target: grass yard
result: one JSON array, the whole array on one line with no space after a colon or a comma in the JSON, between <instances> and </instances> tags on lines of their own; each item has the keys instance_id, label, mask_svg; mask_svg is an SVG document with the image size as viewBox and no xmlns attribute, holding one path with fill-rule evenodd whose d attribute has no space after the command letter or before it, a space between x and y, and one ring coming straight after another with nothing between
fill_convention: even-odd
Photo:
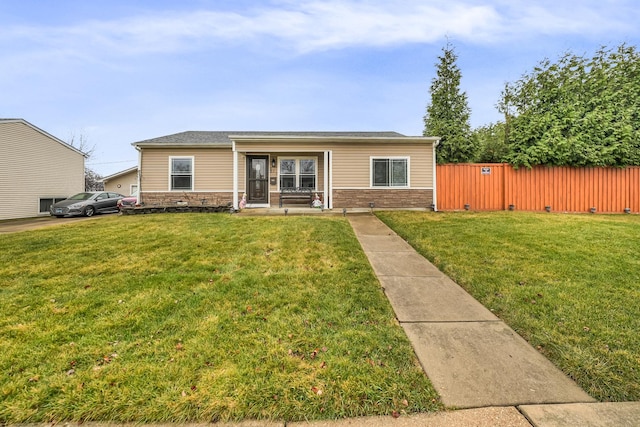
<instances>
[{"instance_id":1,"label":"grass yard","mask_svg":"<svg viewBox=\"0 0 640 427\"><path fill-rule=\"evenodd\" d=\"M640 217L635 215L570 215L515 212L469 213L379 212L378 216L419 251L543 353L590 394L601 401L640 401Z\"/></svg>"},{"instance_id":2,"label":"grass yard","mask_svg":"<svg viewBox=\"0 0 640 427\"><path fill-rule=\"evenodd\" d=\"M347 221L342 218L283 217L251 218L220 214L161 214L140 216L111 216L44 229L0 236L0 423L83 421L147 422L202 422L249 419L300 420L440 410L437 395L422 371Z\"/></svg>"}]
</instances>

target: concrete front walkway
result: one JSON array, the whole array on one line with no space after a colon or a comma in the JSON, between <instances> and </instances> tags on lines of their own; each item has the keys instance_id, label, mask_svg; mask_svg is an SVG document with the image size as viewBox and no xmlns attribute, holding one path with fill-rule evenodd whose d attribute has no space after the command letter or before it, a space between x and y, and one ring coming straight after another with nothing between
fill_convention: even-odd
<instances>
[{"instance_id":1,"label":"concrete front walkway","mask_svg":"<svg viewBox=\"0 0 640 427\"><path fill-rule=\"evenodd\" d=\"M524 421L524 415L535 426L578 425L598 425L607 426L632 425L640 419L640 402L613 404L598 403L509 327L419 254L407 243L373 215L353 215L348 218L396 314L398 320L412 343L418 359L446 406L453 409L466 408L515 407ZM552 422L556 414L561 414L556 422ZM584 420L579 415L588 415Z\"/></svg>"}]
</instances>

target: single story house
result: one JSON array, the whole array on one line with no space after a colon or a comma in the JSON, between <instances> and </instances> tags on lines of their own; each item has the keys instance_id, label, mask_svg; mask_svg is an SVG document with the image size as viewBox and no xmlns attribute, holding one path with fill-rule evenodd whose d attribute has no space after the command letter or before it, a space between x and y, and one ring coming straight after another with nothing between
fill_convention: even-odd
<instances>
[{"instance_id":1,"label":"single story house","mask_svg":"<svg viewBox=\"0 0 640 427\"><path fill-rule=\"evenodd\" d=\"M304 188L316 194L325 208L369 208L371 203L377 208L428 208L436 205L436 183L435 150L439 137L407 136L394 132L255 132L189 131L132 143L139 153L139 202L149 205L172 205L179 201L194 204L222 205L230 203L235 207L279 207L281 193L293 188Z\"/></svg>"},{"instance_id":2,"label":"single story house","mask_svg":"<svg viewBox=\"0 0 640 427\"><path fill-rule=\"evenodd\" d=\"M44 131L23 119L0 119L0 200L0 220L35 217L41 215L49 215L49 206L58 201L85 190L85 161L86 155L77 149Z\"/></svg>"},{"instance_id":3,"label":"single story house","mask_svg":"<svg viewBox=\"0 0 640 427\"><path fill-rule=\"evenodd\" d=\"M105 191L110 191L122 194L127 196L136 195L138 190L138 167L136 166L113 174L106 177L102 178L101 182L103 183Z\"/></svg>"}]
</instances>

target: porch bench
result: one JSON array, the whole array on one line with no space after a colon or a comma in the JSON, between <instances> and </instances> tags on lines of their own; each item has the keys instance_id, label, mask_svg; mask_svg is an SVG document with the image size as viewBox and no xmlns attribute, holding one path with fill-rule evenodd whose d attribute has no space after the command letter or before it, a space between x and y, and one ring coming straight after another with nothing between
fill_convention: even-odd
<instances>
[{"instance_id":1,"label":"porch bench","mask_svg":"<svg viewBox=\"0 0 640 427\"><path fill-rule=\"evenodd\" d=\"M311 208L312 204L313 198L313 193L312 188L306 187L289 187L285 188L281 188L280 192L279 201L279 207L282 208L283 204L283 200L302 200L308 203Z\"/></svg>"}]
</instances>

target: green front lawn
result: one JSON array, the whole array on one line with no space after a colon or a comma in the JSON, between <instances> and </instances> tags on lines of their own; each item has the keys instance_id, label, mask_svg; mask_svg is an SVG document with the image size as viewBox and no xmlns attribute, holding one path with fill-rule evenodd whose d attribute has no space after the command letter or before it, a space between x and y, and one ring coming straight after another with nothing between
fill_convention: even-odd
<instances>
[{"instance_id":1,"label":"green front lawn","mask_svg":"<svg viewBox=\"0 0 640 427\"><path fill-rule=\"evenodd\" d=\"M0 423L77 421L188 422L251 419L303 420L438 410L442 406L421 368L350 227L343 218L281 217L251 218L219 214L168 214L139 216L114 216L0 237Z\"/></svg>"},{"instance_id":2,"label":"green front lawn","mask_svg":"<svg viewBox=\"0 0 640 427\"><path fill-rule=\"evenodd\" d=\"M536 347L590 394L601 401L640 401L640 217L635 215L572 215L513 212L471 213L448 213L380 212L378 216L441 269Z\"/></svg>"}]
</instances>

